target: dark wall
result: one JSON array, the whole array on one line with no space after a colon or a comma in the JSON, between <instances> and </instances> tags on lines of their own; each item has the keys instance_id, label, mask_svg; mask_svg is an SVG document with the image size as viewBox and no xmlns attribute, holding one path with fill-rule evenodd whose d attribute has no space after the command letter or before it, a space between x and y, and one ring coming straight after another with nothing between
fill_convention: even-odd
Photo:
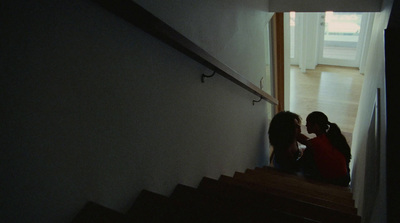
<instances>
[{"instance_id":1,"label":"dark wall","mask_svg":"<svg viewBox=\"0 0 400 223\"><path fill-rule=\"evenodd\" d=\"M227 175L266 164L268 151L266 136L267 122L265 101L253 106L252 101L256 96L218 75L202 84L200 78L202 72L212 72L179 52L108 12L89 0L52 0L36 1L10 0L0 2L0 108L2 116L0 142L0 222L69 222L87 201L93 201L119 211L126 211L141 190L145 189L168 195L178 183L196 187L203 176L216 178L222 174ZM240 14L242 4L235 7L242 19L264 30L264 23L255 22L252 16ZM206 24L212 28L227 25L215 20ZM224 6L215 1L214 10L219 11ZM248 30L244 29L236 31L244 37ZM241 60L252 60L251 54L246 54ZM235 47L234 40L230 43Z\"/></svg>"},{"instance_id":2,"label":"dark wall","mask_svg":"<svg viewBox=\"0 0 400 223\"><path fill-rule=\"evenodd\" d=\"M398 222L400 218L400 193L399 189L400 175L399 173L400 167L399 159L400 155L400 143L398 139L398 135L400 124L400 104L398 86L399 81L400 47L399 41L400 39L400 6L399 1L394 1L392 11L390 16L388 28L385 32L386 77L387 103L387 195L388 199L387 203L388 207L388 222Z\"/></svg>"}]
</instances>

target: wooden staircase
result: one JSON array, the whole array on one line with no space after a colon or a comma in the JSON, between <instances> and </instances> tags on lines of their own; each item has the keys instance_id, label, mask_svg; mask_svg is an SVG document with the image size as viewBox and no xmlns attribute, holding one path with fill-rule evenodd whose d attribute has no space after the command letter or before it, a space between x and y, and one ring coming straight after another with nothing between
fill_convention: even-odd
<instances>
[{"instance_id":1,"label":"wooden staircase","mask_svg":"<svg viewBox=\"0 0 400 223\"><path fill-rule=\"evenodd\" d=\"M204 177L197 188L178 184L172 194L168 197L144 189L136 199L130 210L126 213L121 213L90 201L78 214L72 223L89 222L100 222L104 223L111 222L278 222L301 222L306 223L317 222L354 223L361 222L361 217L357 213L350 189L310 180L294 175L283 173L270 167L265 167L245 170L245 173L236 172L233 177L222 176L217 180Z\"/></svg>"}]
</instances>

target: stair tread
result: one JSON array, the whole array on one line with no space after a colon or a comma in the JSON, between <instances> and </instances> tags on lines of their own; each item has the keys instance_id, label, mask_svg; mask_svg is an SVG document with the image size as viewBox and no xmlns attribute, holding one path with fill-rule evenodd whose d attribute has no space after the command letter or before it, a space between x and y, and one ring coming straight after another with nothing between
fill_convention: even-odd
<instances>
[{"instance_id":1,"label":"stair tread","mask_svg":"<svg viewBox=\"0 0 400 223\"><path fill-rule=\"evenodd\" d=\"M281 213L271 209L255 209L247 203L240 202L225 197L217 196L211 196L203 191L183 185L178 185L172 194L171 199L182 201L184 201L183 205L185 205L184 212L189 213L194 210L200 212L195 214L201 215L200 218L204 218L208 220L230 221L241 222L313 222L311 221L304 221L304 219L297 216Z\"/></svg>"},{"instance_id":2,"label":"stair tread","mask_svg":"<svg viewBox=\"0 0 400 223\"><path fill-rule=\"evenodd\" d=\"M90 222L100 222L104 223L113 222L119 223L126 222L258 222L266 222L279 223L283 222L298 223L334 222L357 223L361 222L361 217L357 215L357 210L354 206L351 190L347 188L311 180L304 177L281 172L270 167L247 169L245 173L235 172L233 177L221 175L218 180L204 177L196 189L179 183L169 197L143 189L126 214L111 209L93 202L88 202L82 210L74 218L73 223Z\"/></svg>"},{"instance_id":3,"label":"stair tread","mask_svg":"<svg viewBox=\"0 0 400 223\"><path fill-rule=\"evenodd\" d=\"M243 187L249 190L260 192L260 197L262 196L265 202L269 202L276 208L285 212L293 213L295 215L303 216L303 217L320 221L325 222L359 222L362 220L358 215L347 213L342 212L310 203L272 194L268 191L269 189L261 185L255 184L250 182L246 182L240 181L231 177L226 176L222 175L219 180L227 183Z\"/></svg>"},{"instance_id":4,"label":"stair tread","mask_svg":"<svg viewBox=\"0 0 400 223\"><path fill-rule=\"evenodd\" d=\"M296 183L312 188L312 189L321 190L334 194L337 196L348 198L352 199L352 194L351 190L347 187L342 187L335 185L315 180L310 179L303 176L299 176L297 175L280 172L281 171L265 168L256 168L254 169L248 169L247 168L246 173L253 174L260 174L260 176L265 176L272 177L278 179L282 179L282 180L287 182Z\"/></svg>"},{"instance_id":5,"label":"stair tread","mask_svg":"<svg viewBox=\"0 0 400 223\"><path fill-rule=\"evenodd\" d=\"M179 184L178 184L170 197L168 197L144 190L141 193L135 201L128 214L135 217L133 219L138 222L186 222L199 221L216 220L220 221L225 220L234 220L233 218L229 218L220 214L221 208L217 209L215 203L206 203L206 200L201 201L198 195L192 194L195 189Z\"/></svg>"},{"instance_id":6,"label":"stair tread","mask_svg":"<svg viewBox=\"0 0 400 223\"><path fill-rule=\"evenodd\" d=\"M282 178L283 177L278 178L274 178L269 176L253 174L251 172L245 173L236 172L233 178L243 181L259 184L272 189L277 190L291 194L295 195L296 194L300 196L307 196L321 199L348 206L350 207L354 207L354 200L349 196L340 196L333 194L329 191L325 191L323 186L319 188L317 187L312 187L309 185L305 185L298 183L288 181Z\"/></svg>"},{"instance_id":7,"label":"stair tread","mask_svg":"<svg viewBox=\"0 0 400 223\"><path fill-rule=\"evenodd\" d=\"M238 199L246 200L257 198L257 192L250 193L241 191L241 189L235 188L230 185L224 184L224 182L211 179L204 177L199 186L199 189L204 191L211 192L210 190L217 190L218 194L213 193L217 196L220 195L220 196L225 194L225 196L234 197ZM328 201L310 197L303 195L298 196L294 197L290 194L281 192L277 190L269 189L269 193L279 196L288 197L286 198L296 199L305 202L311 203L325 207L335 210L351 214L357 214L357 209L353 207L350 207ZM252 197L250 198L247 197Z\"/></svg>"},{"instance_id":8,"label":"stair tread","mask_svg":"<svg viewBox=\"0 0 400 223\"><path fill-rule=\"evenodd\" d=\"M265 212L265 210L270 210L275 212L277 216L284 218L290 222L319 222L296 215L286 212L278 211L275 207L272 202L265 202L262 195L258 192L253 190L249 190L246 188L205 177L204 176L197 189L208 195L226 199L232 202L238 202L244 206L250 208L259 210ZM268 219L269 213L266 213Z\"/></svg>"},{"instance_id":9,"label":"stair tread","mask_svg":"<svg viewBox=\"0 0 400 223\"><path fill-rule=\"evenodd\" d=\"M178 184L173 192L170 197L171 201L178 207L173 214L172 218L176 221L187 220L188 222L194 220L205 220L222 221L229 221L237 219L244 216L238 215L239 211L234 205L221 200L204 196L195 189L181 184Z\"/></svg>"},{"instance_id":10,"label":"stair tread","mask_svg":"<svg viewBox=\"0 0 400 223\"><path fill-rule=\"evenodd\" d=\"M96 203L92 202L88 202L84 207L75 217L72 222L73 223L88 223L93 222L93 223L97 222L106 223L124 223L131 222L131 220L124 214L111 209Z\"/></svg>"},{"instance_id":11,"label":"stair tread","mask_svg":"<svg viewBox=\"0 0 400 223\"><path fill-rule=\"evenodd\" d=\"M160 222L167 214L170 210L171 206L169 204L169 198L165 196L146 190L142 190L138 197L136 198L134 203L130 209L128 210L127 215L137 222Z\"/></svg>"},{"instance_id":12,"label":"stair tread","mask_svg":"<svg viewBox=\"0 0 400 223\"><path fill-rule=\"evenodd\" d=\"M262 170L266 173L267 173L292 179L307 183L309 184L322 186L327 190L336 191L337 193L350 194L351 194L351 191L349 187L340 186L320 181L302 176L300 176L283 172L278 169L271 167L265 166L261 168L258 167L253 170L257 171Z\"/></svg>"}]
</instances>

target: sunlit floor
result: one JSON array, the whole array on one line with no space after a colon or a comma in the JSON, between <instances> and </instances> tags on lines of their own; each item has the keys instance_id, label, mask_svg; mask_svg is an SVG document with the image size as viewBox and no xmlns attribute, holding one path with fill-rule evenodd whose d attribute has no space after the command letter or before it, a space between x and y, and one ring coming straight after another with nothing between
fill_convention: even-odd
<instances>
[{"instance_id":1,"label":"sunlit floor","mask_svg":"<svg viewBox=\"0 0 400 223\"><path fill-rule=\"evenodd\" d=\"M338 124L342 131L351 136L354 128L364 76L360 74L358 69L334 66L318 65L315 70L309 70L305 73L301 72L298 66L291 66L290 110L300 115L303 119L302 124L305 125L305 120L308 114L313 111L321 111L325 113L331 122Z\"/></svg>"}]
</instances>

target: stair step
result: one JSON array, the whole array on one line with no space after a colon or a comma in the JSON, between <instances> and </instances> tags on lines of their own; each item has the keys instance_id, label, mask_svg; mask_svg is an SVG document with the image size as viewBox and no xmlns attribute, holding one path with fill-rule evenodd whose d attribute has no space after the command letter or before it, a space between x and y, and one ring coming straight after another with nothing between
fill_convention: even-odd
<instances>
[{"instance_id":1,"label":"stair step","mask_svg":"<svg viewBox=\"0 0 400 223\"><path fill-rule=\"evenodd\" d=\"M257 192L252 192L254 191L249 192L243 191L243 187L238 189L239 188L234 188L230 185L224 184L224 182L214 180L207 178L203 178L199 186L199 190L211 190L213 191L217 189L218 193L214 193L216 196L221 195L228 197L234 197L242 200L246 200L247 196L252 197L247 200L256 199L258 195ZM330 201L322 200L318 198L311 197L303 195L297 195L295 196L287 192L282 192L278 190L271 189L267 192L277 196L287 197L285 198L295 199L303 202L310 203L342 212L352 214L357 214L357 210L353 207L349 207L331 202ZM245 197L241 197L242 194Z\"/></svg>"},{"instance_id":2,"label":"stair step","mask_svg":"<svg viewBox=\"0 0 400 223\"><path fill-rule=\"evenodd\" d=\"M197 220L217 222L249 222L292 223L305 223L303 222L311 223L316 221L306 221L302 218L295 216L275 211L273 208L269 209L265 208L256 208L248 202L244 202L226 197L216 196L212 194L208 194L203 191L182 185L178 185L176 189L171 196L171 199L177 199L182 202L182 201L191 208L186 208L185 213L188 213L187 210L193 208L200 213L195 214ZM198 214L201 215L199 218Z\"/></svg>"},{"instance_id":3,"label":"stair step","mask_svg":"<svg viewBox=\"0 0 400 223\"><path fill-rule=\"evenodd\" d=\"M275 206L272 202L266 201L262 193L239 186L231 184L216 180L210 178L204 177L199 185L198 190L208 195L225 199L231 202L239 203L247 208L250 208L255 211L259 211L263 215L263 219L268 219L272 222L293 222L312 223L319 222L299 216L296 216L290 213L286 213L281 211L276 210Z\"/></svg>"},{"instance_id":4,"label":"stair step","mask_svg":"<svg viewBox=\"0 0 400 223\"><path fill-rule=\"evenodd\" d=\"M256 175L260 178L265 179L270 179L271 181L278 182L290 188L294 185L296 185L295 189L299 189L303 193L310 191L313 193L320 193L329 195L329 198L333 196L338 198L341 202L340 203L344 200L348 201L349 206L354 207L354 201L352 193L348 187L342 187L326 183L315 181L311 181L304 177L300 176L293 175L285 173L276 173L279 171L272 171L267 169L261 168L257 168L253 170L246 170L246 174L252 175Z\"/></svg>"},{"instance_id":5,"label":"stair step","mask_svg":"<svg viewBox=\"0 0 400 223\"><path fill-rule=\"evenodd\" d=\"M161 222L165 217L171 210L169 209L171 208L169 198L165 196L146 190L142 190L132 206L126 214L132 218L136 222Z\"/></svg>"},{"instance_id":6,"label":"stair step","mask_svg":"<svg viewBox=\"0 0 400 223\"><path fill-rule=\"evenodd\" d=\"M298 176L294 174L290 174L283 172L278 169L271 167L266 166L261 168L258 167L253 170L262 170L267 173L288 178L295 180L304 181L314 185L324 186L325 190L330 190L334 191L338 193L349 194L350 194L350 197L352 193L349 187L340 186L323 182L316 180L308 178L302 176Z\"/></svg>"},{"instance_id":7,"label":"stair step","mask_svg":"<svg viewBox=\"0 0 400 223\"><path fill-rule=\"evenodd\" d=\"M352 199L352 193L348 187L342 187L335 185L315 180L312 180L302 176L298 176L293 174L284 173L274 170L262 168L256 168L254 169L247 169L245 173L254 174L258 174L261 176L265 176L272 177L277 179L281 179L281 181L286 182L300 184L303 186L311 188L317 190L321 190L325 192L328 192L336 196L342 197L348 199Z\"/></svg>"},{"instance_id":8,"label":"stair step","mask_svg":"<svg viewBox=\"0 0 400 223\"><path fill-rule=\"evenodd\" d=\"M265 187L273 189L285 193L290 194L294 196L307 196L312 198L316 198L338 204L350 207L354 207L354 201L351 197L339 196L330 193L330 191L325 191L324 187L313 185L305 185L301 183L291 181L282 177L273 177L255 173L251 171L244 173L235 172L234 178L243 181L249 182L255 184L259 184Z\"/></svg>"},{"instance_id":9,"label":"stair step","mask_svg":"<svg viewBox=\"0 0 400 223\"><path fill-rule=\"evenodd\" d=\"M274 208L283 212L291 213L297 216L301 216L305 218L323 222L361 222L361 218L354 214L346 213L332 209L299 200L278 195L271 193L271 188L265 187L264 185L258 184L254 182L240 180L235 178L229 177L222 175L219 180L226 183L243 187L249 190L260 192L260 195L266 204L269 203L270 207L274 207Z\"/></svg>"},{"instance_id":10,"label":"stair step","mask_svg":"<svg viewBox=\"0 0 400 223\"><path fill-rule=\"evenodd\" d=\"M233 177L221 175L218 180L204 177L197 188L178 184L169 197L158 194L144 189L136 199L130 210L125 214L119 212L93 202L88 202L85 206L77 215L72 222L77 223L85 222L94 223L106 223L111 222L115 223L136 222L236 222L309 223L323 222L330 223L336 222L353 223L361 222L361 217L357 215L357 210L354 206L351 190L345 187L341 187L307 179L303 177L285 173L269 167L247 169L244 173L236 172Z\"/></svg>"},{"instance_id":11,"label":"stair step","mask_svg":"<svg viewBox=\"0 0 400 223\"><path fill-rule=\"evenodd\" d=\"M127 216L121 213L93 202L88 202L80 212L75 217L72 222L73 223L125 223L132 222Z\"/></svg>"},{"instance_id":12,"label":"stair step","mask_svg":"<svg viewBox=\"0 0 400 223\"><path fill-rule=\"evenodd\" d=\"M202 194L194 188L180 184L178 184L173 192L170 197L171 201L173 202L176 207L175 211L169 220L176 222L191 222L195 221L208 222L208 221L215 222L223 222L234 221L238 219L242 219L243 221L247 221L240 215L238 215L239 211L238 209L235 209L235 205L216 198L208 197Z\"/></svg>"}]
</instances>

